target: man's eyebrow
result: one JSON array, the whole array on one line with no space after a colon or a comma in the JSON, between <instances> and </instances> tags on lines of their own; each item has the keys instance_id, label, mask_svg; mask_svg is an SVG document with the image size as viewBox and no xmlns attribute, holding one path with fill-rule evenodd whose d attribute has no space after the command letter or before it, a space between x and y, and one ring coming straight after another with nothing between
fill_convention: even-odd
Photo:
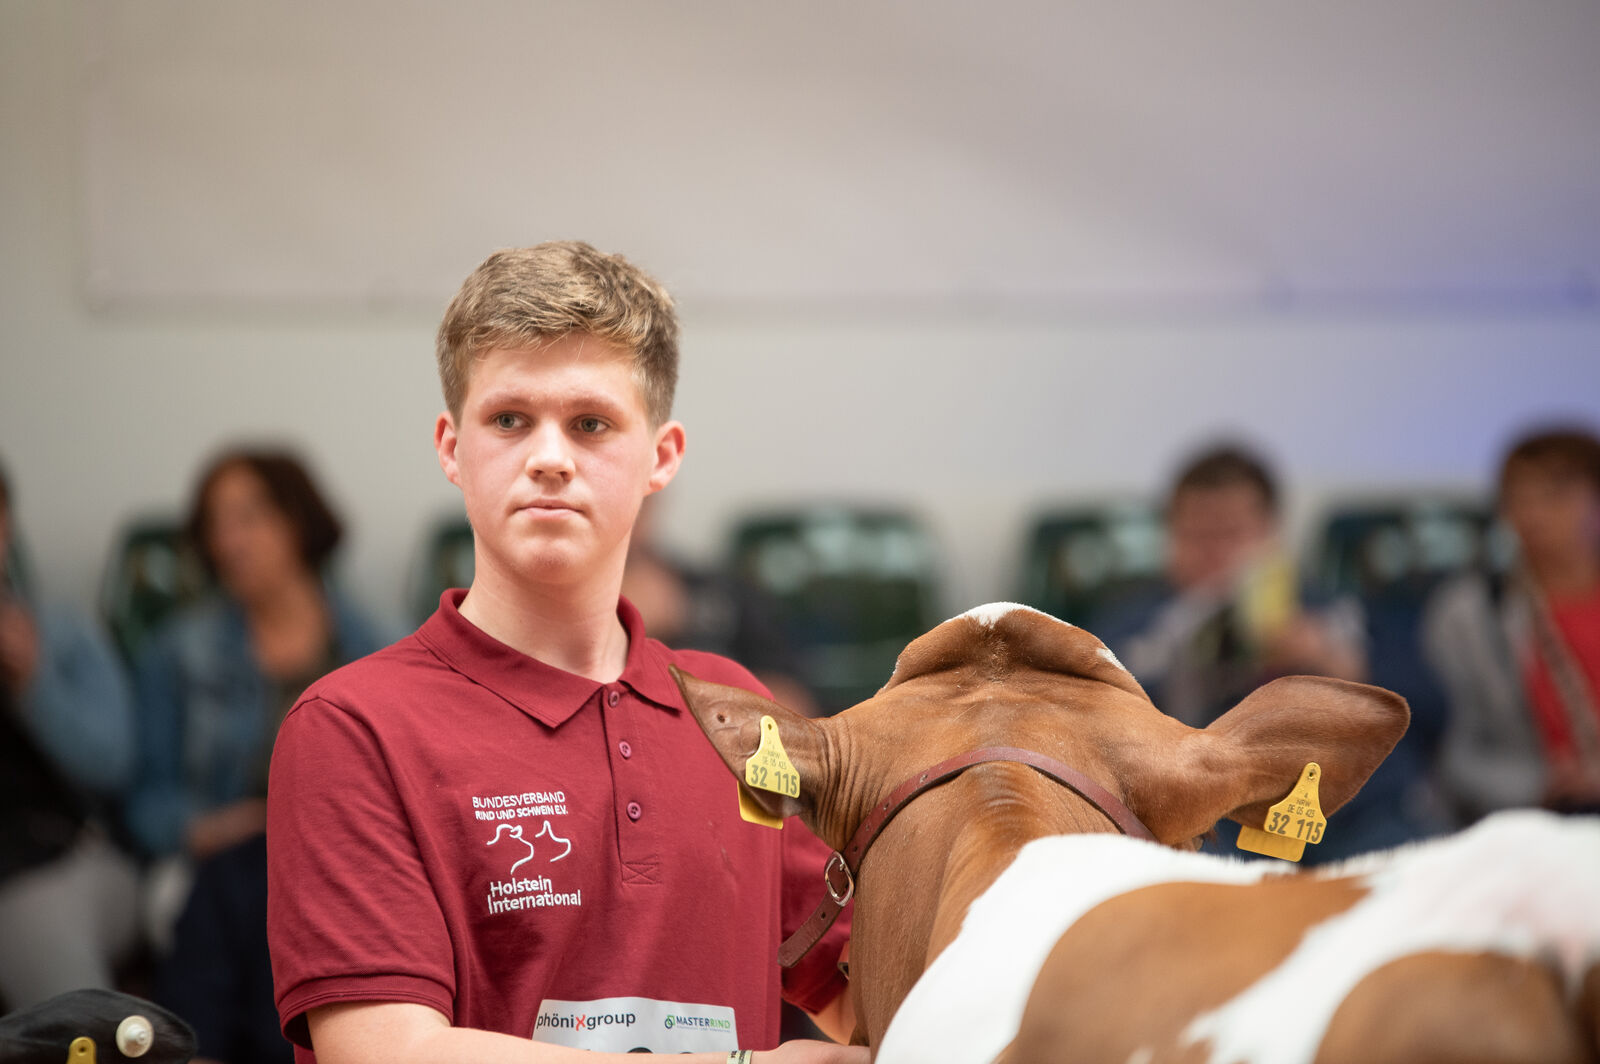
<instances>
[{"instance_id":1,"label":"man's eyebrow","mask_svg":"<svg viewBox=\"0 0 1600 1064\"><path fill-rule=\"evenodd\" d=\"M489 411L505 408L520 409L532 406L555 405L565 411L592 411L609 414L617 414L625 410L627 404L604 392L579 391L531 394L513 389L487 391L478 402L484 410Z\"/></svg>"}]
</instances>

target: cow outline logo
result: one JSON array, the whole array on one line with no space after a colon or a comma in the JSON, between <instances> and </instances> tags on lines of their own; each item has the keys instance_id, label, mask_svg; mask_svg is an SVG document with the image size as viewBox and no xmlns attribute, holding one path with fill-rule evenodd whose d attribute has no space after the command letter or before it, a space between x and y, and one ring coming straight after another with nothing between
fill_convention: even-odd
<instances>
[{"instance_id":1,"label":"cow outline logo","mask_svg":"<svg viewBox=\"0 0 1600 1064\"><path fill-rule=\"evenodd\" d=\"M548 838L554 842L565 845L565 849L560 856L550 858L549 863L555 863L569 855L572 849L572 844L569 839L558 836L554 833L550 820L545 819L540 831L536 834L535 838Z\"/></svg>"},{"instance_id":2,"label":"cow outline logo","mask_svg":"<svg viewBox=\"0 0 1600 1064\"><path fill-rule=\"evenodd\" d=\"M524 838L522 825L512 825L502 824L497 826L494 837L485 844L491 846L501 840L503 832L508 834L508 836L528 847L528 855L515 862L509 870L508 875L515 874L517 868L531 860L535 854L535 848L532 842Z\"/></svg>"},{"instance_id":3,"label":"cow outline logo","mask_svg":"<svg viewBox=\"0 0 1600 1064\"><path fill-rule=\"evenodd\" d=\"M512 838L528 847L528 855L518 860L512 865L507 874L514 875L519 867L533 859L536 852L534 843L523 836L523 825L500 824L496 826L495 836L485 843L489 846L494 845L504 837ZM571 841L555 834L550 822L547 818L534 838L548 838L553 842L562 844L565 848L560 855L548 859L548 863L554 863L563 859L570 854L572 847Z\"/></svg>"}]
</instances>

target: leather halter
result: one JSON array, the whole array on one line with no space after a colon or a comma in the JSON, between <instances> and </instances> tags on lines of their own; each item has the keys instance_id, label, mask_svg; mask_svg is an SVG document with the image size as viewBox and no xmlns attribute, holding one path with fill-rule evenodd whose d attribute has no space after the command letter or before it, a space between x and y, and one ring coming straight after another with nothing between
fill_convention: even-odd
<instances>
[{"instance_id":1,"label":"leather halter","mask_svg":"<svg viewBox=\"0 0 1600 1064\"><path fill-rule=\"evenodd\" d=\"M895 816L916 796L949 780L976 765L997 762L1025 764L1073 791L1113 822L1123 835L1155 842L1155 837L1122 801L1078 771L1054 759L1017 747L985 747L945 760L905 780L881 801L860 825L845 850L832 853L823 872L826 896L807 920L779 947L779 962L784 968L792 968L824 935L853 896L856 876L868 847ZM835 887L835 874L843 873L843 886Z\"/></svg>"}]
</instances>

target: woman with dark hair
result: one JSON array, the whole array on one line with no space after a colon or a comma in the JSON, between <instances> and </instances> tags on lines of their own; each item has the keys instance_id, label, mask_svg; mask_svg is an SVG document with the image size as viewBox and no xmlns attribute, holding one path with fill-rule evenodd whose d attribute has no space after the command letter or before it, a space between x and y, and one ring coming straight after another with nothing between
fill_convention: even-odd
<instances>
[{"instance_id":1,"label":"woman with dark hair","mask_svg":"<svg viewBox=\"0 0 1600 1064\"><path fill-rule=\"evenodd\" d=\"M161 627L135 661L135 687L139 721L139 769L125 813L131 836L152 861L146 889L146 929L163 958L157 973L156 997L195 1025L200 1059L242 1064L290 1059L289 1046L277 1032L265 935L265 798L268 761L279 722L304 688L326 672L379 648L381 642L370 623L328 583L327 565L342 537L340 523L300 460L285 451L241 448L224 452L210 462L199 479L186 525L187 537L213 581L214 591Z\"/></svg>"},{"instance_id":2,"label":"woman with dark hair","mask_svg":"<svg viewBox=\"0 0 1600 1064\"><path fill-rule=\"evenodd\" d=\"M194 547L215 581L215 592L166 623L135 663L140 745L139 776L127 806L127 822L134 839L147 855L203 858L264 829L266 768L278 722L306 685L331 669L381 646L371 624L326 582L326 564L340 541L342 527L299 459L283 451L236 449L215 457L201 476L186 527Z\"/></svg>"}]
</instances>

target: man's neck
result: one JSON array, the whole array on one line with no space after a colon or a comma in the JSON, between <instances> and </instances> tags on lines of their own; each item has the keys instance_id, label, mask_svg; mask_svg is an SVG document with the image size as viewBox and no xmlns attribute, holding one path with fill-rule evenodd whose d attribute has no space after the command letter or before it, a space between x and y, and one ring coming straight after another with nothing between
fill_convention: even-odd
<instances>
[{"instance_id":1,"label":"man's neck","mask_svg":"<svg viewBox=\"0 0 1600 1064\"><path fill-rule=\"evenodd\" d=\"M629 646L627 633L617 614L620 591L620 572L615 579L593 587L507 587L492 579L476 578L460 608L462 617L495 639L547 665L603 683L613 682L625 668Z\"/></svg>"}]
</instances>

